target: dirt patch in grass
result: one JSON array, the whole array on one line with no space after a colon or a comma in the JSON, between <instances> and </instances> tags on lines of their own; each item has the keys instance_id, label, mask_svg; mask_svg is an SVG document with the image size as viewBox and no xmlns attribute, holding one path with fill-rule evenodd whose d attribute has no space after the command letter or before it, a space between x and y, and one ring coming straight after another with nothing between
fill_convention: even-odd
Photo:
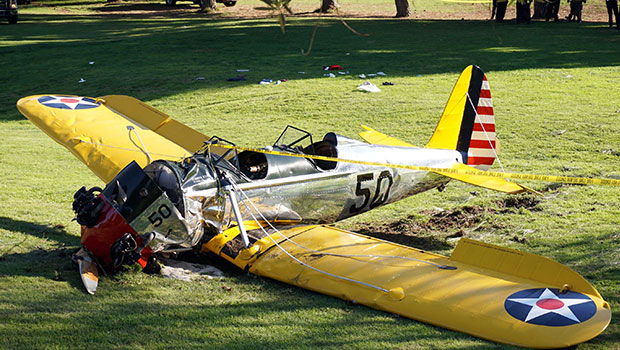
<instances>
[{"instance_id":1,"label":"dirt patch in grass","mask_svg":"<svg viewBox=\"0 0 620 350\"><path fill-rule=\"evenodd\" d=\"M386 240L405 245L427 250L439 250L448 249L453 246L447 242L447 238L452 238L466 236L466 229L475 229L483 223L485 215L496 212L496 210L475 205L450 210L436 209L423 211L419 214L429 217L427 221L411 216L394 222L382 224L363 223L355 230L362 234Z\"/></svg>"},{"instance_id":2,"label":"dirt patch in grass","mask_svg":"<svg viewBox=\"0 0 620 350\"><path fill-rule=\"evenodd\" d=\"M542 200L541 198L533 195L523 195L519 196L513 196L505 197L504 199L496 201L500 214L511 210L512 208L517 209L523 208L532 211L538 211L542 210L537 206Z\"/></svg>"},{"instance_id":3,"label":"dirt patch in grass","mask_svg":"<svg viewBox=\"0 0 620 350\"><path fill-rule=\"evenodd\" d=\"M470 232L475 231L483 227L497 228L498 224L490 216L522 209L530 211L537 211L542 210L537 206L542 200L538 197L532 195L509 196L496 202L497 208L486 207L478 205L468 206L447 210L439 208L421 211L423 218L412 216L393 222L380 224L366 223L361 224L355 231L362 234L425 250L442 250L451 248L453 244L449 244L449 239L466 236Z\"/></svg>"},{"instance_id":4,"label":"dirt patch in grass","mask_svg":"<svg viewBox=\"0 0 620 350\"><path fill-rule=\"evenodd\" d=\"M495 212L491 209L476 205L477 206L467 206L451 210L431 210L423 211L420 213L429 216L429 220L424 224L420 228L428 231L451 231L453 230L472 227L480 223L483 215Z\"/></svg>"}]
</instances>

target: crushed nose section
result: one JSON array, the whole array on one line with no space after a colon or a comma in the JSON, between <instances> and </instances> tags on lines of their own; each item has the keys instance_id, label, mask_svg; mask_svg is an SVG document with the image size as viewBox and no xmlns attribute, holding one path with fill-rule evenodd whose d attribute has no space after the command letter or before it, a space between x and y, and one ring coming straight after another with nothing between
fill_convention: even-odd
<instances>
[{"instance_id":1,"label":"crushed nose section","mask_svg":"<svg viewBox=\"0 0 620 350\"><path fill-rule=\"evenodd\" d=\"M72 206L73 210L76 214L76 221L81 225L88 227L94 226L97 222L102 209L104 205L104 200L99 196L94 194L96 193L101 194L102 189L98 187L94 187L88 190L84 187L81 187L74 195L74 201Z\"/></svg>"},{"instance_id":2,"label":"crushed nose section","mask_svg":"<svg viewBox=\"0 0 620 350\"><path fill-rule=\"evenodd\" d=\"M83 246L87 249L100 261L103 268L110 271L114 271L120 267L120 264L116 264L118 258L112 254L112 247L125 235L132 235L142 243L136 232L105 197L101 196L99 198L103 204L98 216L97 223L91 226L82 226L81 241Z\"/></svg>"},{"instance_id":3,"label":"crushed nose section","mask_svg":"<svg viewBox=\"0 0 620 350\"><path fill-rule=\"evenodd\" d=\"M165 185L166 191L163 190L133 161L117 175L104 189L94 188L87 190L83 187L74 196L73 208L76 213L76 219L82 226L82 244L101 264L104 269L114 271L124 264L132 264L137 262L145 269L150 257L154 251L161 250L165 245L189 246L188 230L182 215L178 208L183 208L182 199L179 194L173 191L175 187L167 173L151 169L152 174L158 174L157 180ZM167 192L172 194L176 204L168 197Z\"/></svg>"}]
</instances>

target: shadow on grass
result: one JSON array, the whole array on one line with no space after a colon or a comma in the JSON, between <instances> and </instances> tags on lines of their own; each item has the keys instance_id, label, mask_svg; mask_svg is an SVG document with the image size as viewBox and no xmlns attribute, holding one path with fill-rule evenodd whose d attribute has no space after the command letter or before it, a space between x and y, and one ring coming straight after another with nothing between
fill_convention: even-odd
<instances>
[{"instance_id":1,"label":"shadow on grass","mask_svg":"<svg viewBox=\"0 0 620 350\"><path fill-rule=\"evenodd\" d=\"M8 313L4 320L17 332L9 340L8 348L36 348L36 339L46 339L46 346L65 345L70 338L73 347L82 348L93 344L105 348L114 348L121 343L126 348L143 347L158 349L181 348L201 348L207 343L209 349L289 349L312 348L334 349L397 348L448 340L467 343L470 349L486 349L511 348L478 340L467 335L437 328L322 295L298 289L276 282L250 278L243 276L201 283L162 282L154 277L139 284L126 281L126 276L120 276L124 283L105 284L95 297L76 291L62 294L51 289L41 292L38 300L22 299L14 288L1 294L4 298L11 299L12 307L20 312ZM168 293L159 293L161 288L175 289L174 299L165 297ZM33 324L37 327L18 327ZM393 332L394 327L403 332ZM68 312L72 317L63 317Z\"/></svg>"},{"instance_id":2,"label":"shadow on grass","mask_svg":"<svg viewBox=\"0 0 620 350\"><path fill-rule=\"evenodd\" d=\"M39 276L58 281L71 281L74 287L81 285L78 278L70 278L69 275L78 276L77 269L71 261L71 256L77 249L80 242L80 238L70 234L61 226L52 226L37 224L5 217L0 217L0 230L24 233L24 239L12 245L7 245L0 253L0 276ZM56 242L57 247L52 249L40 247L27 253L13 253L17 250L21 250L20 246L29 240L28 236Z\"/></svg>"},{"instance_id":3,"label":"shadow on grass","mask_svg":"<svg viewBox=\"0 0 620 350\"><path fill-rule=\"evenodd\" d=\"M547 242L543 244L537 244L538 249L542 255L550 257L562 263L577 269L583 274L585 278L592 281L601 280L609 280L616 281L620 280L620 264L617 260L618 253L620 252L620 243L618 239L620 232L612 232L595 237L584 237L569 241ZM617 301L620 302L620 294L616 294Z\"/></svg>"},{"instance_id":4,"label":"shadow on grass","mask_svg":"<svg viewBox=\"0 0 620 350\"><path fill-rule=\"evenodd\" d=\"M154 17L159 18L170 18L208 16L209 14L205 12L198 14L201 11L199 6L188 3L180 4L173 6L169 6L162 2L163 3L115 3L109 4L103 7L94 8L95 13L102 14L110 14L116 16L142 19Z\"/></svg>"},{"instance_id":5,"label":"shadow on grass","mask_svg":"<svg viewBox=\"0 0 620 350\"><path fill-rule=\"evenodd\" d=\"M41 249L36 250L26 253L22 253L5 254L0 257L0 276L4 277L8 276L35 277L41 277L51 282L53 281L60 282L66 281L70 284L72 288L82 290L83 288L79 275L78 267L71 259L72 254L77 251L77 246L67 248L63 247L49 250Z\"/></svg>"},{"instance_id":6,"label":"shadow on grass","mask_svg":"<svg viewBox=\"0 0 620 350\"><path fill-rule=\"evenodd\" d=\"M477 64L488 72L510 70L614 66L620 64L616 48L620 38L597 24L558 27L552 23L537 22L527 26L497 25L484 21L351 19L348 23L360 32L371 34L368 38L354 35L336 19L322 19L311 53L308 57L300 54L301 49L307 50L316 18L291 18L287 23L287 32L283 36L275 19L224 20L207 18L202 14L172 19L143 16L137 19L102 15L57 15L23 14L19 26L7 26L0 35L0 64L7 66L18 63L18 69L7 71L3 78L11 83L11 88L0 92L2 101L15 101L21 97L41 92L68 93L95 96L113 93L131 95L146 101L198 90L225 89L236 87L239 83L226 82L226 78L235 77L239 68L250 69L247 84L254 84L265 78L312 79L323 78L323 65L340 64L352 75L382 70L391 78L450 73L458 74L467 64ZM0 106L0 117L4 120L22 119L10 103ZM160 4L139 5L159 8ZM302 76L298 71L308 72Z\"/></svg>"},{"instance_id":7,"label":"shadow on grass","mask_svg":"<svg viewBox=\"0 0 620 350\"><path fill-rule=\"evenodd\" d=\"M20 232L24 234L39 238L47 239L51 239L62 245L75 246L80 244L80 238L67 232L63 226L55 226L43 225L15 219L6 217L0 217L0 228L9 231Z\"/></svg>"}]
</instances>

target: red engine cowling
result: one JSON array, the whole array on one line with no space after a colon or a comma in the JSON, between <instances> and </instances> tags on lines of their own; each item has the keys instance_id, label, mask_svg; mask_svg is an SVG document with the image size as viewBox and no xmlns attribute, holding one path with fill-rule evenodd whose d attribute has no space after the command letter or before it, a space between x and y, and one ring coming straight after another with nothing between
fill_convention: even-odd
<instances>
[{"instance_id":1,"label":"red engine cowling","mask_svg":"<svg viewBox=\"0 0 620 350\"><path fill-rule=\"evenodd\" d=\"M76 219L82 226L82 245L95 256L106 270L116 271L122 264L133 264L137 262L148 272L158 272L158 266L155 262L152 249L148 246L158 233L167 238L170 232L184 232L185 228L180 211L183 211L182 200L174 172L165 177L166 193L150 176L160 179L165 167L156 162L151 164L147 173L135 162L131 162L103 189L94 187L89 190L83 187L74 194L73 210L76 214ZM175 198L175 203L171 202L170 197Z\"/></svg>"},{"instance_id":2,"label":"red engine cowling","mask_svg":"<svg viewBox=\"0 0 620 350\"><path fill-rule=\"evenodd\" d=\"M95 225L90 227L82 225L81 234L81 242L83 246L96 256L106 269L117 270L120 266L118 256L113 256L113 246L129 232L136 244L136 248L143 245L143 238L131 227L114 207L113 207L102 193L98 197L102 201L99 217ZM148 259L153 253L151 249L147 245L140 253L140 257L137 261L143 268L146 267Z\"/></svg>"}]
</instances>

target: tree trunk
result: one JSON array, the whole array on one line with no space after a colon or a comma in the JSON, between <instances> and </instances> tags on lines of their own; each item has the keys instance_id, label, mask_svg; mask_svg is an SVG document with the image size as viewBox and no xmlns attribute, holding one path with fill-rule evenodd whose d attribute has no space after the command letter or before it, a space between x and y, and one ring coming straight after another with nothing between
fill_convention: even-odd
<instances>
[{"instance_id":1,"label":"tree trunk","mask_svg":"<svg viewBox=\"0 0 620 350\"><path fill-rule=\"evenodd\" d=\"M217 7L216 6L216 0L199 0L199 3L201 10L205 11L212 12L216 11Z\"/></svg>"},{"instance_id":2,"label":"tree trunk","mask_svg":"<svg viewBox=\"0 0 620 350\"><path fill-rule=\"evenodd\" d=\"M546 5L544 1L535 0L534 3L534 12L532 18L535 19L542 19L546 17Z\"/></svg>"},{"instance_id":3,"label":"tree trunk","mask_svg":"<svg viewBox=\"0 0 620 350\"><path fill-rule=\"evenodd\" d=\"M320 8L316 11L314 12L327 13L331 11L334 10L338 7L337 0L322 0L322 4Z\"/></svg>"},{"instance_id":4,"label":"tree trunk","mask_svg":"<svg viewBox=\"0 0 620 350\"><path fill-rule=\"evenodd\" d=\"M400 18L409 17L411 13L411 12L408 0L395 0L395 3L397 12L395 16L396 18Z\"/></svg>"}]
</instances>

